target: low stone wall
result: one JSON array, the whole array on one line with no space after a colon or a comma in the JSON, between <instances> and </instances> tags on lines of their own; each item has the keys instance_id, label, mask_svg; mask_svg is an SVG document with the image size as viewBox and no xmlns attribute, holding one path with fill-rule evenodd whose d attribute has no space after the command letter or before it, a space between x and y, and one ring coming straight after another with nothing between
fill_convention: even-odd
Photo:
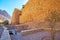
<instances>
[{"instance_id":1,"label":"low stone wall","mask_svg":"<svg viewBox=\"0 0 60 40\"><path fill-rule=\"evenodd\" d=\"M51 30L49 29L35 29L33 30L28 30L22 31L23 39L26 40L52 40L51 35ZM60 30L56 30L54 34L55 34L54 37L55 40L60 40Z\"/></svg>"}]
</instances>

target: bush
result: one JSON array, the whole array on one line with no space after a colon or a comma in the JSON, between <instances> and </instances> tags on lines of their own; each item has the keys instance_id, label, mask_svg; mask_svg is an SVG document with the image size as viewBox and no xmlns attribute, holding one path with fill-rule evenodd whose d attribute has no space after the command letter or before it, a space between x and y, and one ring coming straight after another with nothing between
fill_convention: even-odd
<instances>
[{"instance_id":1,"label":"bush","mask_svg":"<svg viewBox=\"0 0 60 40\"><path fill-rule=\"evenodd\" d=\"M0 25L3 25L3 22L0 22Z\"/></svg>"}]
</instances>

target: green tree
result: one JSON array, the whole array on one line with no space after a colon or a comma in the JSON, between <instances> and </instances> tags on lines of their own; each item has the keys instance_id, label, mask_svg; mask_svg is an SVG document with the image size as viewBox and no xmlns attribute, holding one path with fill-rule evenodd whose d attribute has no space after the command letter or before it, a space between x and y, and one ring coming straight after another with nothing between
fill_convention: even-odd
<instances>
[{"instance_id":1,"label":"green tree","mask_svg":"<svg viewBox=\"0 0 60 40\"><path fill-rule=\"evenodd\" d=\"M8 25L9 23L8 19L7 21L6 19L3 23L4 25Z\"/></svg>"},{"instance_id":2,"label":"green tree","mask_svg":"<svg viewBox=\"0 0 60 40\"><path fill-rule=\"evenodd\" d=\"M0 22L0 25L3 25L3 22Z\"/></svg>"},{"instance_id":3,"label":"green tree","mask_svg":"<svg viewBox=\"0 0 60 40\"><path fill-rule=\"evenodd\" d=\"M54 27L56 22L60 21L60 17L58 13L55 11L50 13L52 14L51 15L45 19L48 23L49 21L49 24L51 28L51 32L52 40L54 40L55 28L56 27Z\"/></svg>"}]
</instances>

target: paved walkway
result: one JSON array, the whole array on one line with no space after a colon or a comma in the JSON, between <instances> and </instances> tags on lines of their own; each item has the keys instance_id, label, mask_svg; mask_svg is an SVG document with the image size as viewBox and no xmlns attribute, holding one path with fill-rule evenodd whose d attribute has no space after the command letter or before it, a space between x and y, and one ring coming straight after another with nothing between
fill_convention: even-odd
<instances>
[{"instance_id":1,"label":"paved walkway","mask_svg":"<svg viewBox=\"0 0 60 40\"><path fill-rule=\"evenodd\" d=\"M23 38L21 34L19 33L15 34L17 35L13 35L9 36L11 37L11 40L23 40Z\"/></svg>"},{"instance_id":2,"label":"paved walkway","mask_svg":"<svg viewBox=\"0 0 60 40\"><path fill-rule=\"evenodd\" d=\"M11 40L10 37L8 30L4 29L3 33L0 40Z\"/></svg>"},{"instance_id":3,"label":"paved walkway","mask_svg":"<svg viewBox=\"0 0 60 40\"><path fill-rule=\"evenodd\" d=\"M11 35L9 33L9 29L8 31L6 27L2 27L4 28L4 30L1 36L0 40L23 40L22 34L20 33L15 34Z\"/></svg>"},{"instance_id":4,"label":"paved walkway","mask_svg":"<svg viewBox=\"0 0 60 40\"><path fill-rule=\"evenodd\" d=\"M4 30L2 26L0 26L0 39L3 32L3 30Z\"/></svg>"}]
</instances>

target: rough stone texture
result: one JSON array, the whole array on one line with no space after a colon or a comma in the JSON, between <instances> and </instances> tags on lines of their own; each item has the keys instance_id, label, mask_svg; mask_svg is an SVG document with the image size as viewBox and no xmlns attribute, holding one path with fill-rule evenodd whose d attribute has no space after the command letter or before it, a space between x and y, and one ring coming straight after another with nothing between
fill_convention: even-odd
<instances>
[{"instance_id":1,"label":"rough stone texture","mask_svg":"<svg viewBox=\"0 0 60 40\"><path fill-rule=\"evenodd\" d=\"M13 13L12 19L13 21L12 22L14 25L15 23L18 24L18 23L23 23L29 26L29 27L28 27L30 30L31 28L40 28L41 27L41 28L44 28L45 27L46 28L46 27L50 27L48 23L47 24L45 20L48 17L49 17L51 12L54 12L55 11L60 14L60 0L29 0L26 5L24 5L21 11L22 11L22 15L18 15L17 12L19 12L21 14L21 12L19 10ZM22 27L23 25L19 27ZM60 28L59 26L60 26L60 25L58 26ZM60 24L60 23L59 23Z\"/></svg>"},{"instance_id":2,"label":"rough stone texture","mask_svg":"<svg viewBox=\"0 0 60 40\"><path fill-rule=\"evenodd\" d=\"M12 24L19 24L19 16L21 13L21 11L16 8L15 8L13 13L12 16Z\"/></svg>"},{"instance_id":3,"label":"rough stone texture","mask_svg":"<svg viewBox=\"0 0 60 40\"><path fill-rule=\"evenodd\" d=\"M24 4L24 6L21 11L19 10L15 8L15 9L12 16L12 21L13 25L15 22L16 24L19 23L24 23L34 21L44 21L45 18L50 15L51 12L56 11L59 13L60 13L60 0L29 0L25 6ZM21 14L21 12L22 11L22 15L18 15Z\"/></svg>"},{"instance_id":4,"label":"rough stone texture","mask_svg":"<svg viewBox=\"0 0 60 40\"><path fill-rule=\"evenodd\" d=\"M0 39L1 40L12 40L10 38L9 31L5 29L4 30Z\"/></svg>"},{"instance_id":5,"label":"rough stone texture","mask_svg":"<svg viewBox=\"0 0 60 40\"><path fill-rule=\"evenodd\" d=\"M43 20L48 16L49 16L51 12L56 11L59 13L60 13L60 0L29 0L27 4L22 8L22 15L20 17L20 23L24 23L34 21L39 21Z\"/></svg>"}]
</instances>

